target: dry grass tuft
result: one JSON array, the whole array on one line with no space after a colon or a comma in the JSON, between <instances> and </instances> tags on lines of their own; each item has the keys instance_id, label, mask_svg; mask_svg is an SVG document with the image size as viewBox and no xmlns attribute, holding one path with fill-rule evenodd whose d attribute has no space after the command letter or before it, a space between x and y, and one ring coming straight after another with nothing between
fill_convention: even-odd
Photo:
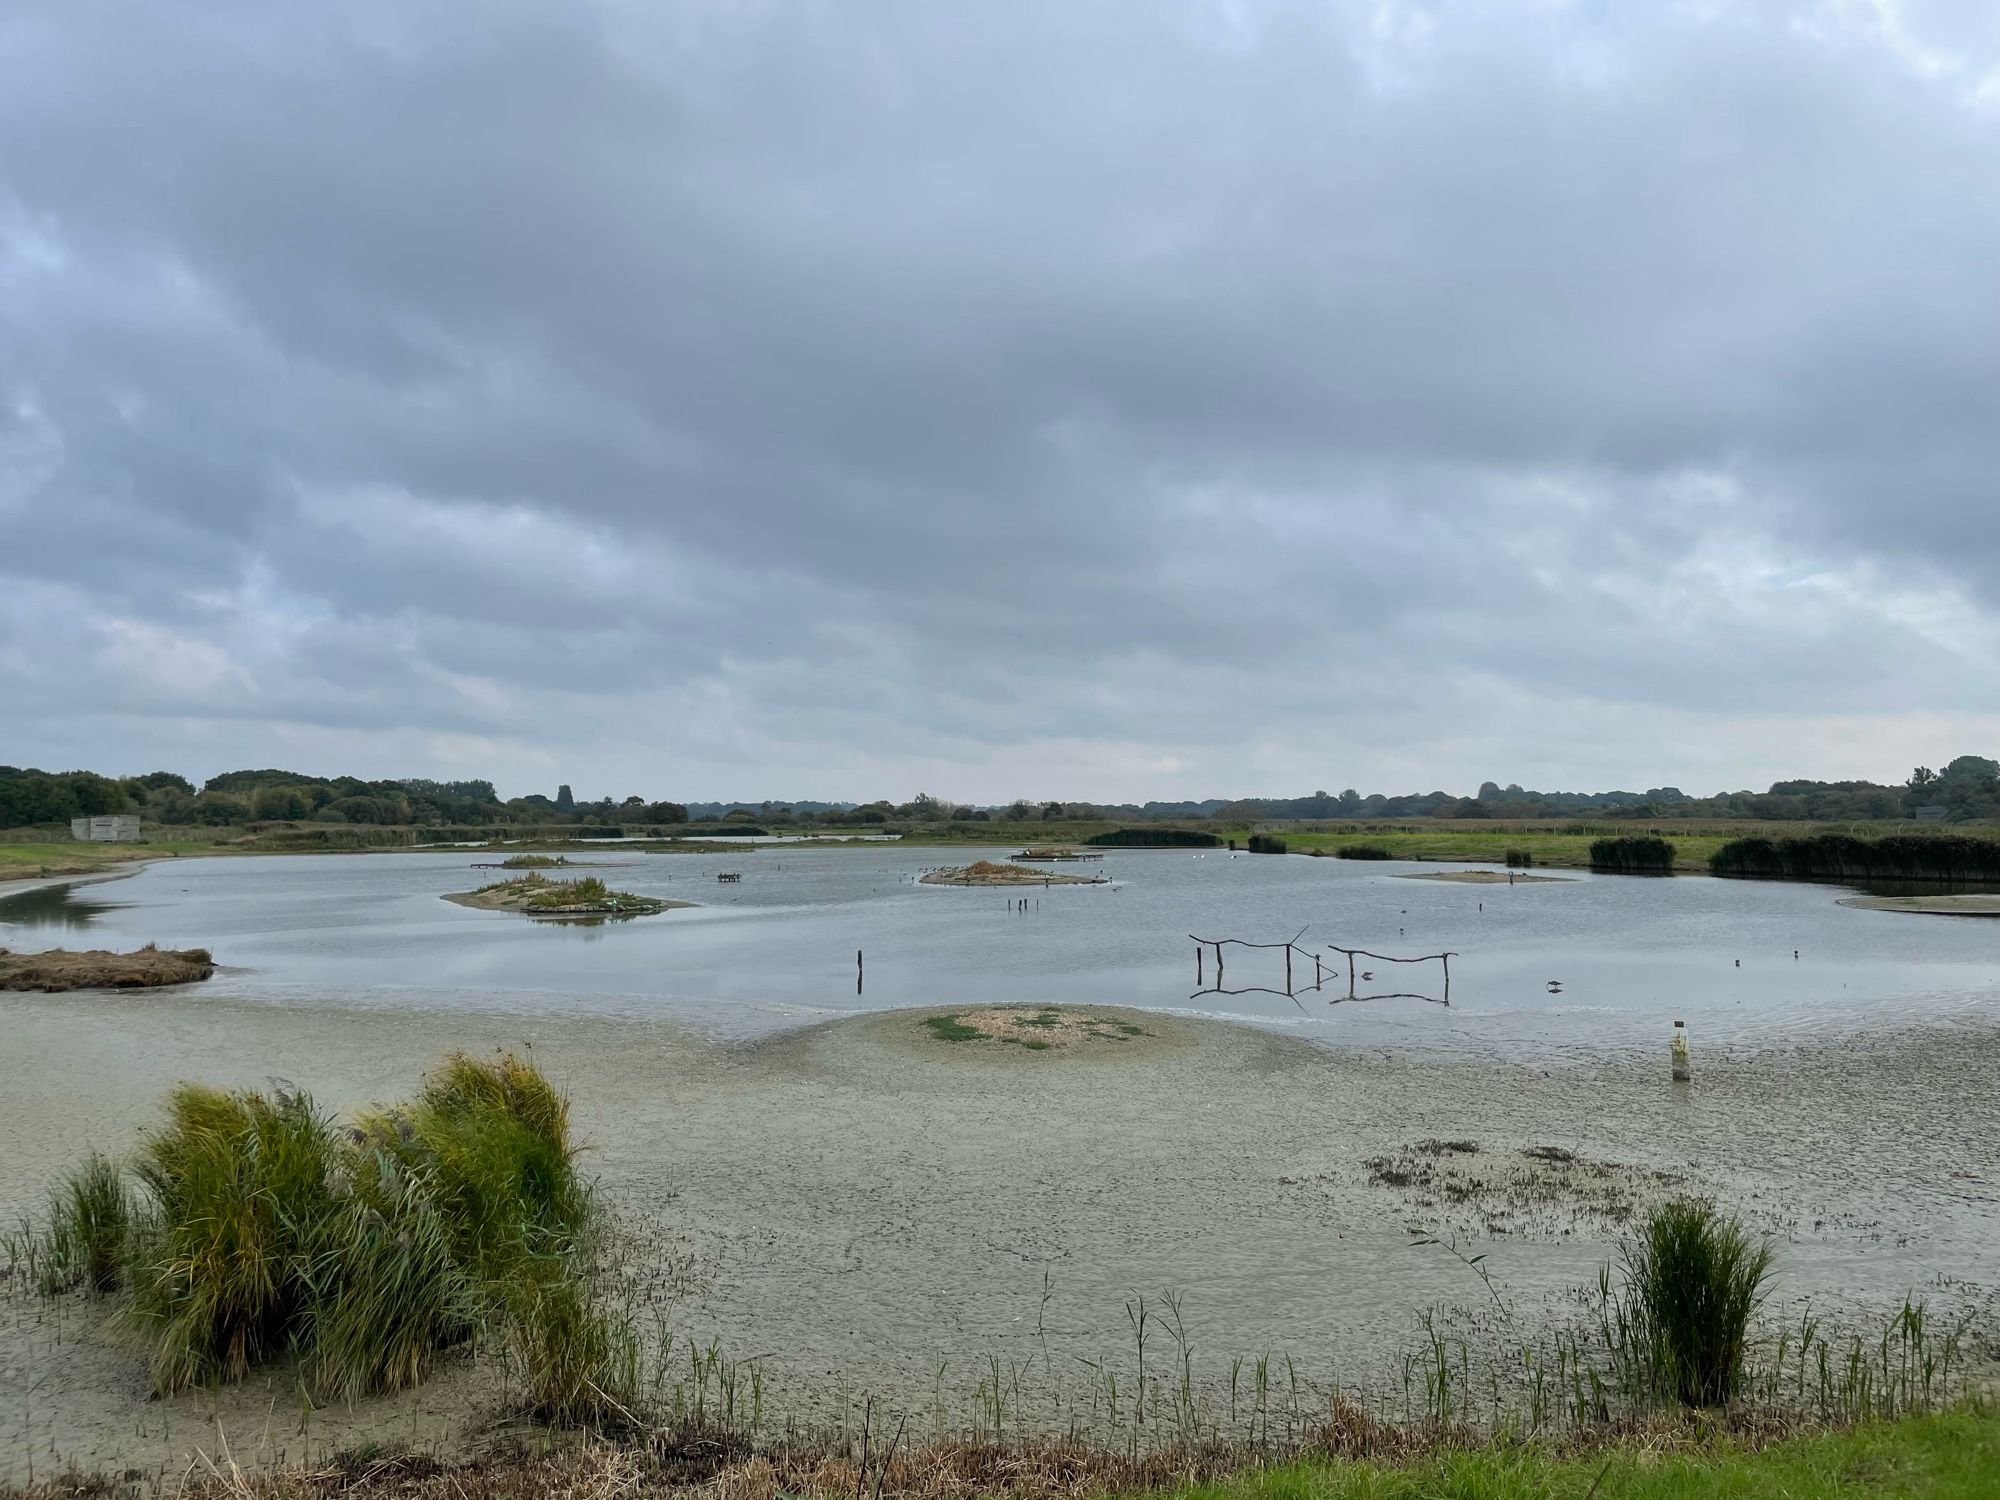
<instances>
[{"instance_id":1,"label":"dry grass tuft","mask_svg":"<svg viewBox=\"0 0 2000 1500\"><path fill-rule=\"evenodd\" d=\"M102 950L72 951L57 949L39 953L19 954L0 948L0 990L58 992L102 988L144 988L195 982L212 976L215 965L207 949L161 950L151 943L129 954Z\"/></svg>"}]
</instances>

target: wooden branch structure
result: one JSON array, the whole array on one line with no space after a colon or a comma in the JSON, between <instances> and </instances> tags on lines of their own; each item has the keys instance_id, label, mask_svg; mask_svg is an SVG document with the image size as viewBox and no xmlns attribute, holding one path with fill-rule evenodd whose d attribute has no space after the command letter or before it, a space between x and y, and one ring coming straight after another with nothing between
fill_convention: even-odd
<instances>
[{"instance_id":1,"label":"wooden branch structure","mask_svg":"<svg viewBox=\"0 0 2000 1500\"><path fill-rule=\"evenodd\" d=\"M1274 943L1259 943L1235 938L1207 939L1188 934L1196 946L1197 989L1190 999L1204 994L1233 995L1252 993L1282 994L1298 1003L1301 990L1321 991L1329 979L1338 978L1338 965L1330 966L1316 953L1298 944L1307 929L1302 929L1292 940ZM1386 955L1367 950L1327 943L1327 951L1347 956L1348 993L1327 1003L1334 1004L1373 999L1414 998L1450 1006L1450 958L1458 955L1452 951L1416 956ZM1358 981L1373 976L1357 969L1357 956L1387 963L1410 964L1440 962L1443 976L1442 997L1412 992L1365 994L1358 991ZM1285 950L1285 986L1282 990L1265 986L1249 986L1233 990L1224 987L1225 948L1231 946L1262 950ZM1313 981L1294 980L1294 956L1313 963ZM1205 953L1213 949L1215 982L1208 984L1205 971Z\"/></svg>"}]
</instances>

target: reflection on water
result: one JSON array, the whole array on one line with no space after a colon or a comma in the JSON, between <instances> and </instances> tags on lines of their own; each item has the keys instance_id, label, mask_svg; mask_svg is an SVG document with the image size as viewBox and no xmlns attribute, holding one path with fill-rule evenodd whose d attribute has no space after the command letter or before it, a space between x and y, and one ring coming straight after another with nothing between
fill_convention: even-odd
<instances>
[{"instance_id":1,"label":"reflection on water","mask_svg":"<svg viewBox=\"0 0 2000 1500\"><path fill-rule=\"evenodd\" d=\"M2000 883L1987 880L1949 880L1894 878L1825 883L1838 885L1844 890L1858 890L1867 895L1891 897L1927 897L1949 895L2000 893Z\"/></svg>"},{"instance_id":2,"label":"reflection on water","mask_svg":"<svg viewBox=\"0 0 2000 1500\"><path fill-rule=\"evenodd\" d=\"M75 930L90 927L102 914L117 909L118 903L88 899L79 892L89 888L57 884L0 899L0 924L30 932Z\"/></svg>"}]
</instances>

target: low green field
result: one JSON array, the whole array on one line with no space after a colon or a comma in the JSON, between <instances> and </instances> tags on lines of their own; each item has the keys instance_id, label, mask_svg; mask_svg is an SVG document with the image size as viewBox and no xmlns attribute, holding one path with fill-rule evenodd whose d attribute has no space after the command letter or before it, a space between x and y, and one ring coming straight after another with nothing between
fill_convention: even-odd
<instances>
[{"instance_id":1,"label":"low green field","mask_svg":"<svg viewBox=\"0 0 2000 1500\"><path fill-rule=\"evenodd\" d=\"M62 841L39 843L0 843L0 881L35 878L42 875L87 874L135 860L214 852L209 842L139 843L113 844Z\"/></svg>"},{"instance_id":2,"label":"low green field","mask_svg":"<svg viewBox=\"0 0 2000 1500\"><path fill-rule=\"evenodd\" d=\"M1536 866L1588 867L1590 844L1598 838L1658 834L1674 846L1676 870L1706 873L1710 856L1731 840L1753 835L1772 837L1797 836L1831 830L1869 834L1911 830L1911 824L1830 824L1734 821L1580 822L1576 824L1485 821L1400 820L1367 824L1271 823L1256 825L1283 838L1290 854L1331 853L1349 845L1372 845L1388 850L1393 858L1500 863L1509 848L1528 852ZM1250 828L1229 829L1227 836L1246 843Z\"/></svg>"},{"instance_id":3,"label":"low green field","mask_svg":"<svg viewBox=\"0 0 2000 1500\"><path fill-rule=\"evenodd\" d=\"M1784 1497L1789 1500L1857 1500L1861 1497L1934 1497L1938 1500L1980 1500L2000 1494L2000 1413L1972 1407L1792 1441L1754 1453L1721 1447L1674 1453L1643 1445L1556 1459L1532 1449L1475 1451L1391 1464L1309 1460L1181 1491L1186 1500L1526 1500L1530 1497L1571 1500L1750 1500L1754 1497Z\"/></svg>"}]
</instances>

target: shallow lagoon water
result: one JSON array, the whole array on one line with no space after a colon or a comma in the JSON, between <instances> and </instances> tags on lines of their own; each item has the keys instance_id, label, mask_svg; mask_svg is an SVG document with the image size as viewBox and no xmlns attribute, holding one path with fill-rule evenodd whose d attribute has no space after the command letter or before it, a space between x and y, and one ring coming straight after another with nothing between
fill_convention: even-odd
<instances>
[{"instance_id":1,"label":"shallow lagoon water","mask_svg":"<svg viewBox=\"0 0 2000 1500\"><path fill-rule=\"evenodd\" d=\"M207 944L228 967L207 983L164 992L11 995L0 1061L0 1222L36 1209L46 1184L85 1147L124 1150L177 1078L243 1087L288 1078L335 1112L406 1096L422 1068L449 1048L527 1047L572 1096L593 1169L636 1228L682 1334L760 1360L770 1410L828 1422L869 1396L926 1415L937 1390L963 1403L991 1361L1045 1372L1051 1425L1087 1366L1127 1346L1131 1299L1183 1293L1216 1391L1234 1357L1296 1352L1306 1377L1390 1392L1426 1311L1477 1340L1488 1295L1457 1257L1410 1243L1419 1232L1473 1242L1526 1329L1559 1327L1616 1252L1617 1224L1559 1196L1516 1213L1483 1197L1428 1203L1375 1179L1368 1163L1430 1137L1479 1140L1478 1171L1501 1181L1527 1148L1560 1145L1632 1190L1711 1193L1780 1245L1773 1325L1811 1314L1868 1330L1915 1291L1945 1324L2000 1307L1995 923L1843 909L1834 886L1584 876L1510 888L1399 878L1443 867L1159 851L1112 852L1109 884L1025 892L916 885L921 870L998 851L883 846L686 856L590 851L615 886L707 904L604 927L555 926L439 900L494 878L483 852L164 861L124 878L0 904L0 945ZM133 1359L86 1306L52 1324L43 1304L0 1296L0 1480L13 1460L175 1474L218 1432L250 1463L298 1453L284 1377L148 1403ZM1192 933L1275 941L1303 938L1406 954L1455 949L1451 1008L1418 1000L1328 1004L1337 994L1195 996ZM1111 1001L1151 1010L1143 1046L1079 1055L945 1045L906 1014L824 1025L869 1009L998 1001ZM368 1441L477 1442L498 1396L489 1367L454 1368L414 1393L314 1417L321 1451ZM1675 1016L1695 1031L1695 1085L1666 1082L1666 1038ZM1282 958L1236 954L1230 985L1282 983ZM1169 1020L1158 1013L1226 1017L1262 1028ZM866 991L854 990L854 948L867 950Z\"/></svg>"},{"instance_id":2,"label":"shallow lagoon water","mask_svg":"<svg viewBox=\"0 0 2000 1500\"><path fill-rule=\"evenodd\" d=\"M1994 982L2000 925L1841 908L1841 887L1687 877L1639 878L1562 871L1549 883L1470 885L1405 877L1450 867L1173 850L1111 851L1099 867L1112 883L1034 891L919 886L922 870L1011 851L897 847L771 848L711 856L592 850L581 862L621 889L701 903L662 915L603 925L559 925L459 907L438 898L497 878L462 852L163 860L124 880L0 900L0 942L14 947L207 945L226 968L201 993L286 1004L675 1020L721 1040L749 1039L841 1013L943 1003L1090 1001L1277 1025L1326 1044L1561 1058L1659 1041L1670 1018L1685 1019L1699 1042L1788 1045L1866 1029L2000 1016ZM1191 934L1278 943L1304 929L1303 948L1336 943L1400 956L1453 951L1450 1008L1413 998L1348 1002L1345 968L1318 993L1198 993ZM1375 966L1360 991L1413 990L1442 999L1439 965ZM1229 950L1229 988L1284 987L1283 955ZM856 994L855 950L866 952L865 986ZM741 884L717 883L723 870L742 870Z\"/></svg>"}]
</instances>

